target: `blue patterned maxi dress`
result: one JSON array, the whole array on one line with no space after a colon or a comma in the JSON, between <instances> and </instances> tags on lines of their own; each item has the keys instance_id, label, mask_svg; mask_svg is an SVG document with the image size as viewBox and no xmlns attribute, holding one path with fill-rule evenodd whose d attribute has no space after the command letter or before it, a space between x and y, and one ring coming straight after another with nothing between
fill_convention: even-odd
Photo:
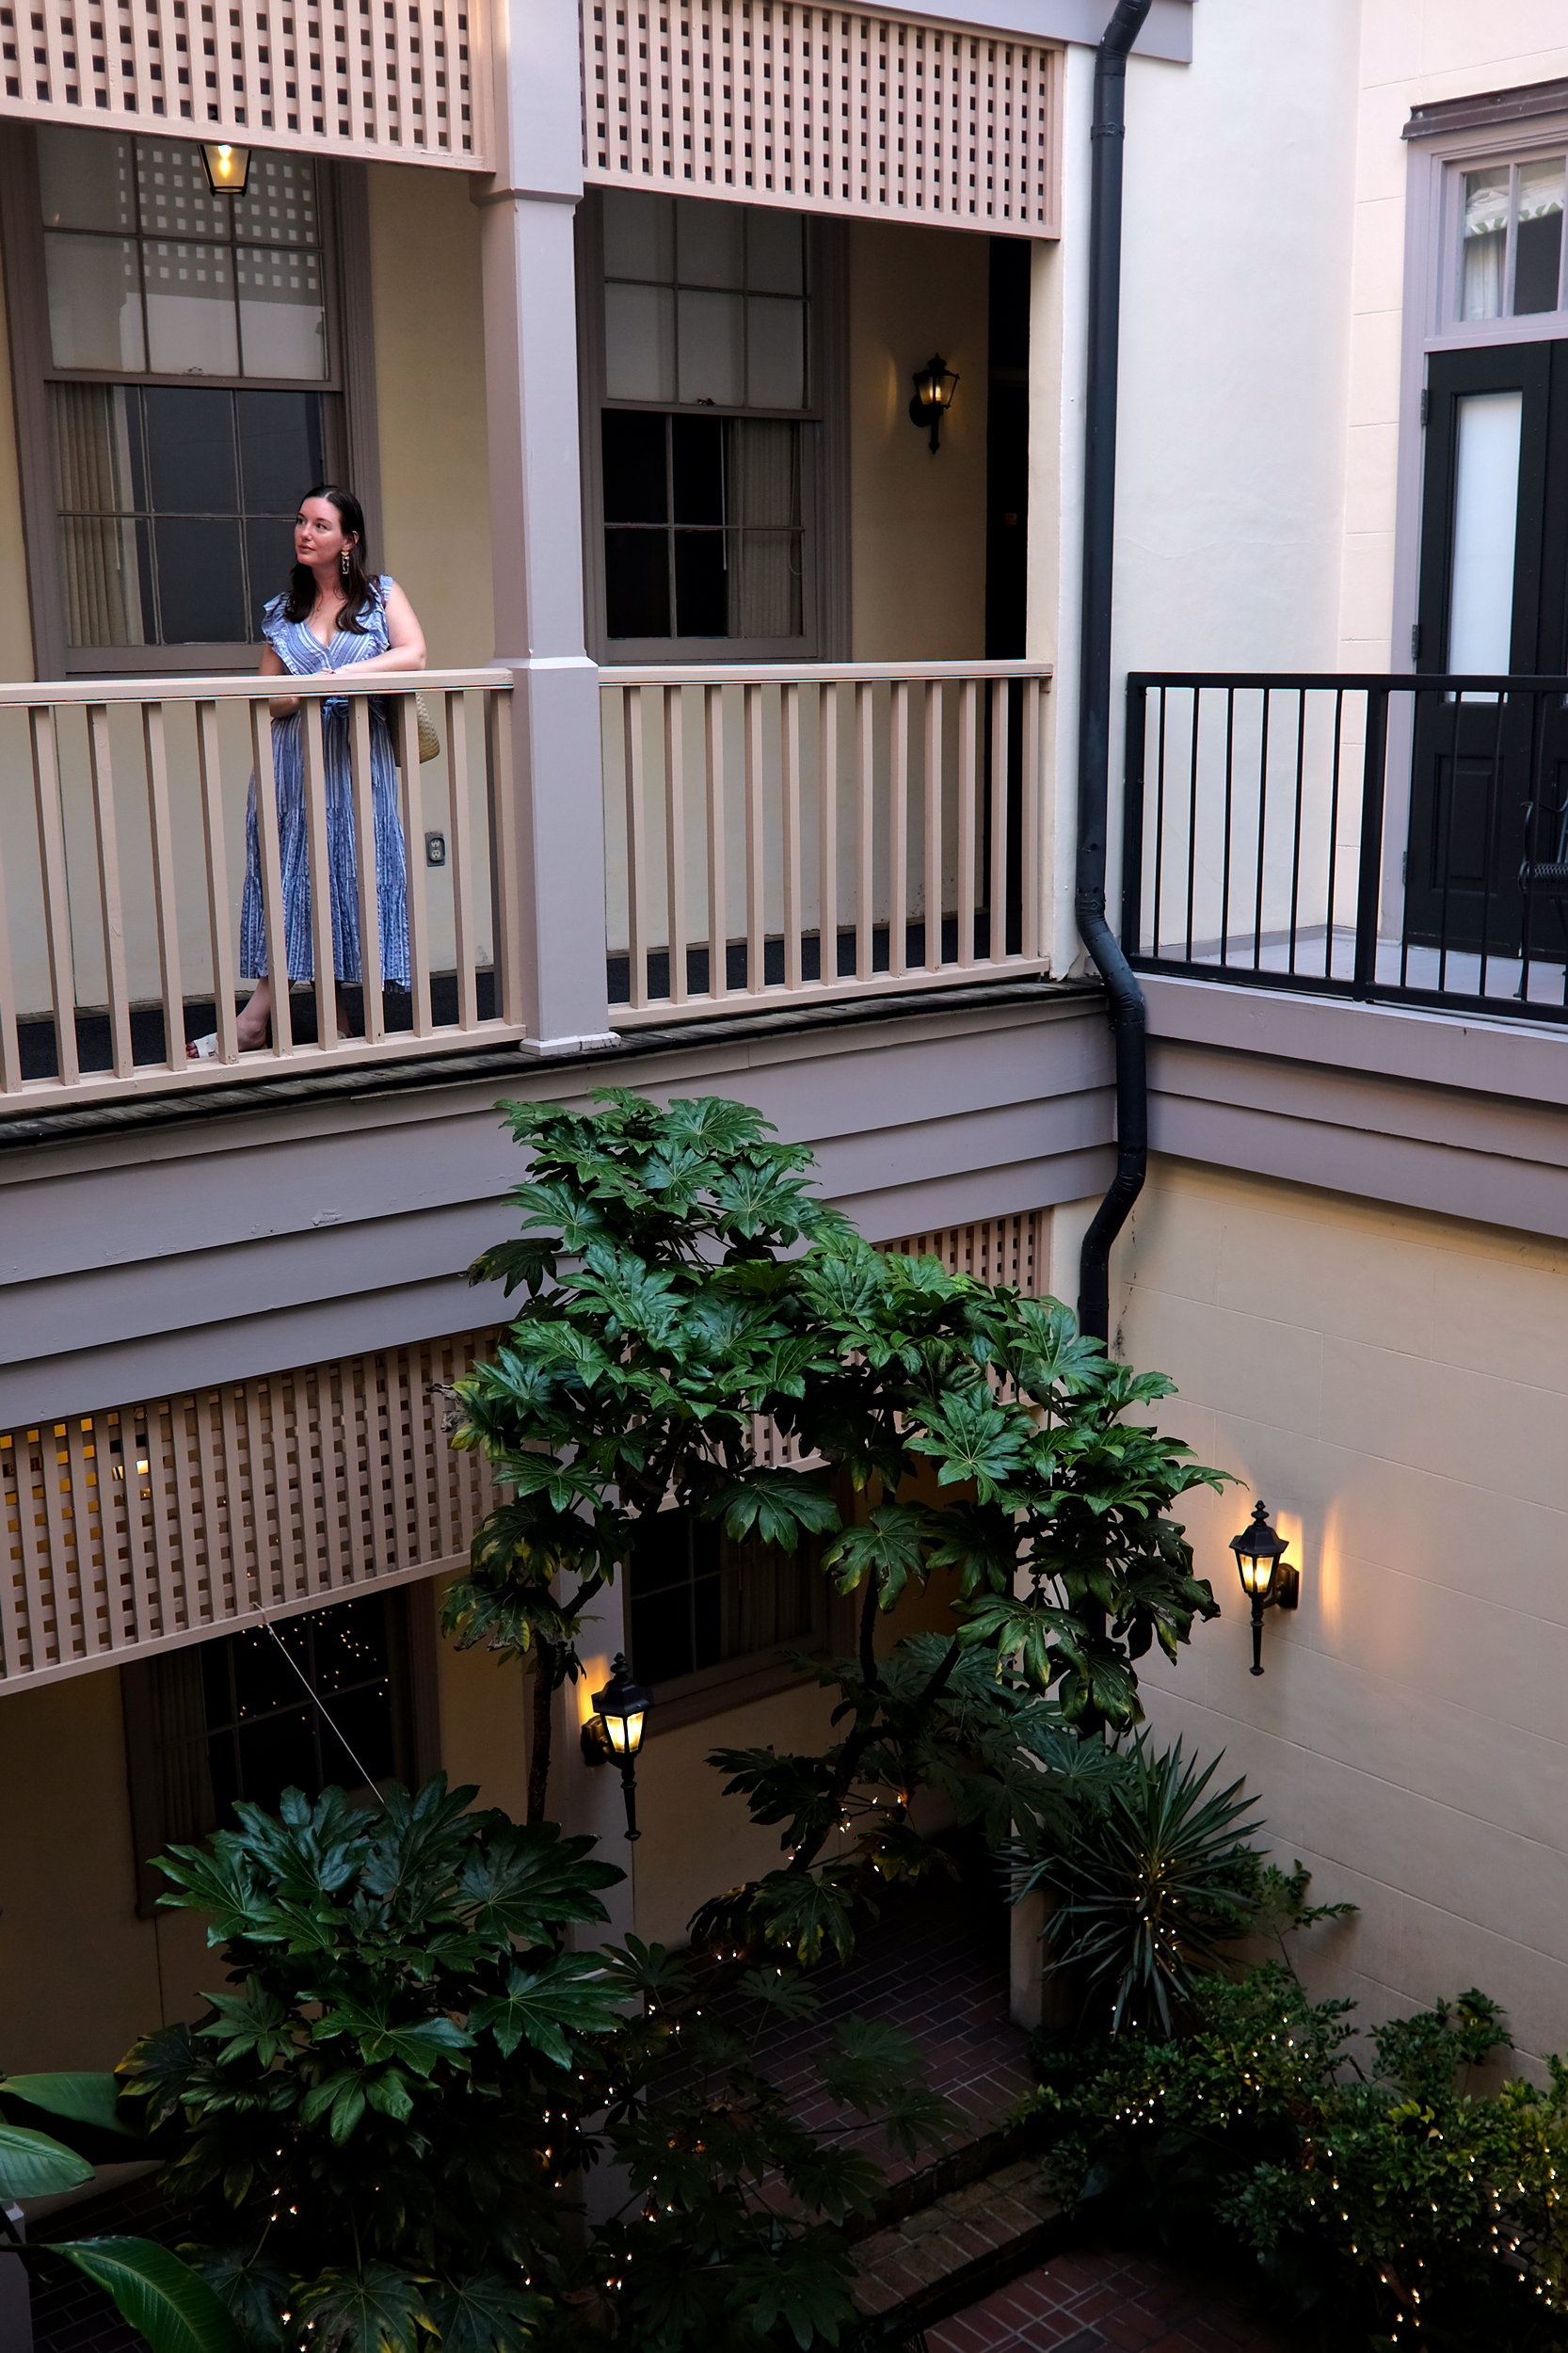
<instances>
[{"instance_id":1,"label":"blue patterned maxi dress","mask_svg":"<svg viewBox=\"0 0 1568 2353\"><path fill-rule=\"evenodd\" d=\"M322 703L326 791L326 813L335 978L359 982L361 972L357 854L351 776L349 709L345 697L328 697ZM369 706L375 865L382 975L386 981L406 987L408 978L406 854L397 773L384 703L379 697ZM303 793L302 713L272 722L272 751L277 791L284 936L289 979L307 982L314 977L307 824ZM348 665L390 650L384 602L391 580L381 575L370 584L371 595L360 616L363 633L339 631L325 649L305 622L285 619L281 595L264 607L262 629L290 675L305 676ZM247 821L247 861L240 926L240 972L258 979L268 970L256 806L256 784L252 779Z\"/></svg>"}]
</instances>

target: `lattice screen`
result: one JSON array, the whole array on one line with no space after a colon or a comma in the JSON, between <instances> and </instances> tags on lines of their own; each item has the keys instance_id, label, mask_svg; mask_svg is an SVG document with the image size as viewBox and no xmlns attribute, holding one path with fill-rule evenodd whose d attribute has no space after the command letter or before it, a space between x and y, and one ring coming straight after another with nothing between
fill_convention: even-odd
<instances>
[{"instance_id":1,"label":"lattice screen","mask_svg":"<svg viewBox=\"0 0 1568 2353\"><path fill-rule=\"evenodd\" d=\"M0 1570L0 1683L38 1682L162 1647L200 1631L228 1631L264 1614L458 1564L495 1497L482 1457L447 1447L437 1385L457 1378L494 1338L479 1333L331 1363L0 1434L0 1487L5 1540Z\"/></svg>"},{"instance_id":2,"label":"lattice screen","mask_svg":"<svg viewBox=\"0 0 1568 2353\"><path fill-rule=\"evenodd\" d=\"M171 133L265 146L483 168L486 160L477 53L483 0L0 0L0 47L4 54L4 115L85 126Z\"/></svg>"},{"instance_id":3,"label":"lattice screen","mask_svg":"<svg viewBox=\"0 0 1568 2353\"><path fill-rule=\"evenodd\" d=\"M1048 1295L1049 1279L1050 1210L1041 1210L915 1235L881 1244L882 1249L909 1256L936 1256L950 1273L968 1274L989 1284L1006 1284L1033 1298Z\"/></svg>"},{"instance_id":4,"label":"lattice screen","mask_svg":"<svg viewBox=\"0 0 1568 2353\"><path fill-rule=\"evenodd\" d=\"M885 15L862 15L793 5L793 0L693 0L691 5L584 0L585 169L590 182L665 188L865 217L918 216L949 225L1049 237L1057 233L1061 50Z\"/></svg>"}]
</instances>

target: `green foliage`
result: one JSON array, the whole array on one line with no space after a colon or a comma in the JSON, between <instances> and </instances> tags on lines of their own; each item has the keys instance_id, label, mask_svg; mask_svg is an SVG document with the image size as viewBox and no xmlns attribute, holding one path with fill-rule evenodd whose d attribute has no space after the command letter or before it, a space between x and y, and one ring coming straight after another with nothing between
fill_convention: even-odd
<instances>
[{"instance_id":1,"label":"green foliage","mask_svg":"<svg viewBox=\"0 0 1568 2353\"><path fill-rule=\"evenodd\" d=\"M1170 2032L1192 2000L1201 1974L1220 1965L1225 1947L1254 1928L1264 1893L1261 1859L1247 1840L1260 1826L1240 1781L1209 1794L1219 1759L1203 1767L1185 1757L1179 1740L1169 1751L1155 1750L1142 1734L1114 1760L1064 1842L1016 1872L1015 1897L1043 1887L1053 1899L1045 1932L1058 1964L1075 1973L1084 1989L1087 2020L1114 2033L1128 2025ZM1293 1882L1275 1869L1266 1887L1276 1908L1285 1904Z\"/></svg>"},{"instance_id":2,"label":"green foliage","mask_svg":"<svg viewBox=\"0 0 1568 2353\"><path fill-rule=\"evenodd\" d=\"M148 2037L123 2065L123 2082L176 2147L165 2185L188 2210L192 2260L254 2353L581 2353L584 2335L662 2353L835 2345L852 2318L843 2220L869 2208L881 2177L846 2137L868 2121L907 2152L939 2140L956 2120L915 2077L906 2039L851 2018L823 2037L818 2080L843 2118L838 2131L807 2130L757 2060L757 2036L771 2018L810 2019L811 1990L777 1965L750 1972L718 2009L691 1963L637 1940L584 1953L562 1948L566 1930L604 1917L598 1891L621 1875L550 1825L520 1829L438 1780L413 1798L393 1790L375 1815L330 1790L314 1805L289 1792L278 1819L244 1804L237 1829L166 1860L177 1905L209 1911L230 1976L200 2025Z\"/></svg>"},{"instance_id":3,"label":"green foliage","mask_svg":"<svg viewBox=\"0 0 1568 2353\"><path fill-rule=\"evenodd\" d=\"M1559 2353L1568 2339L1568 2222L1559 2184L1568 2177L1568 2064L1553 2059L1545 2089L1513 2077L1488 2094L1466 2089L1468 2073L1508 2041L1496 2006L1477 1992L1371 2030L1372 2067L1365 2073L1347 2055L1352 2003L1309 2001L1288 1967L1271 1961L1234 1982L1211 1977L1192 1990L1191 2032L1176 2040L1128 2032L1102 2045L1047 2046L1035 2108L1056 2134L1049 2164L1055 2184L1091 2227L1113 2215L1117 2229L1152 2232L1176 2249L1244 2247L1286 2310L1329 2351L1427 2345L1436 2353L1467 2353L1485 2341L1517 2353Z\"/></svg>"},{"instance_id":4,"label":"green foliage","mask_svg":"<svg viewBox=\"0 0 1568 2353\"><path fill-rule=\"evenodd\" d=\"M508 2319L505 2345L521 2344L532 2306L513 2306L532 2254L560 2229L546 2149L563 2088L620 2020L616 1990L596 1958L559 1952L562 1930L606 1917L597 1892L620 1875L551 1825L521 1829L437 1779L413 1798L393 1790L373 1814L331 1789L313 1804L290 1791L278 1817L241 1804L238 1828L166 1860L174 1904L210 1913L209 1945L222 1944L235 1991L215 1995L204 2022L148 2037L122 2066L122 2080L154 2122L178 2125L182 2146L166 2177L171 2194L186 2205L211 2278L259 2347L313 2344L399 2349L432 2332L455 2295L484 2304Z\"/></svg>"},{"instance_id":5,"label":"green foliage","mask_svg":"<svg viewBox=\"0 0 1568 2353\"><path fill-rule=\"evenodd\" d=\"M711 1097L657 1106L623 1090L604 1090L592 1116L540 1104L507 1106L531 1173L513 1193L525 1236L485 1254L473 1273L526 1294L496 1358L458 1384L456 1445L482 1448L513 1493L477 1536L470 1576L450 1593L446 1624L456 1638L540 1658L551 1680L577 1673L574 1643L587 1602L628 1558L640 1517L673 1503L792 1550L804 1536L827 1536L824 1563L839 1588L885 1611L937 1567L956 1574L962 1642L1006 1661L1037 1696L1050 1691L1067 1722L1133 1723L1140 1716L1134 1661L1156 1639L1172 1655L1216 1606L1168 1506L1191 1486L1221 1481L1136 1414L1171 1385L1112 1362L1062 1306L868 1247L812 1191L809 1154L777 1143L755 1111ZM772 1420L826 1471L790 1471L757 1461L757 1421Z\"/></svg>"},{"instance_id":6,"label":"green foliage","mask_svg":"<svg viewBox=\"0 0 1568 2353\"><path fill-rule=\"evenodd\" d=\"M0 2253L36 2266L62 2260L87 2274L108 2295L125 2320L141 2333L153 2353L240 2353L231 2316L205 2283L167 2249L138 2237L105 2237L21 2246L3 2216L6 2203L80 2187L92 2178L91 2150L105 2142L117 2158L142 2153L141 2139L118 2105L118 2089L113 2075L74 2073L0 2077ZM74 2146L17 2120L8 2112L19 2104L26 2113L47 2113L67 2127Z\"/></svg>"}]
</instances>

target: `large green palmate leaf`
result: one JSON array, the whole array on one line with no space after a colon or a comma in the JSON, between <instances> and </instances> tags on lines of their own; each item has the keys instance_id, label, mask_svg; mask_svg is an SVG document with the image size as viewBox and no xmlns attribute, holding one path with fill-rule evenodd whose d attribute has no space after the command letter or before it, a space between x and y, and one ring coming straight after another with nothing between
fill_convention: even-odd
<instances>
[{"instance_id":1,"label":"large green palmate leaf","mask_svg":"<svg viewBox=\"0 0 1568 2353\"><path fill-rule=\"evenodd\" d=\"M0 2199L8 2201L59 2193L79 2185L91 2178L93 2168L61 2142L32 2129L0 2121Z\"/></svg>"},{"instance_id":2,"label":"large green palmate leaf","mask_svg":"<svg viewBox=\"0 0 1568 2353\"><path fill-rule=\"evenodd\" d=\"M168 2249L142 2238L116 2236L64 2242L54 2249L104 2289L131 2326L140 2331L153 2353L242 2353L241 2342L232 2320L211 2288Z\"/></svg>"},{"instance_id":3,"label":"large green palmate leaf","mask_svg":"<svg viewBox=\"0 0 1568 2353\"><path fill-rule=\"evenodd\" d=\"M104 2073L50 2073L0 2077L0 2097L9 2096L26 2105L65 2120L126 2137L140 2137L118 2110L119 2085L113 2074Z\"/></svg>"}]
</instances>

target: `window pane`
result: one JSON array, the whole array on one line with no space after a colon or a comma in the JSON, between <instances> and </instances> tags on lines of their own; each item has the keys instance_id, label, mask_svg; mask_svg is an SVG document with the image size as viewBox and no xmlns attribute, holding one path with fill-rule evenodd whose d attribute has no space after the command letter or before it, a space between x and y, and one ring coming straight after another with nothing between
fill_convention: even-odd
<instances>
[{"instance_id":1,"label":"window pane","mask_svg":"<svg viewBox=\"0 0 1568 2353\"><path fill-rule=\"evenodd\" d=\"M1457 401L1456 489L1448 661L1451 671L1498 675L1510 669L1523 398L1518 390L1464 395Z\"/></svg>"},{"instance_id":2,"label":"window pane","mask_svg":"<svg viewBox=\"0 0 1568 2353\"><path fill-rule=\"evenodd\" d=\"M1562 238L1565 166L1563 156L1523 165L1519 168L1514 298L1513 309L1517 315L1557 311Z\"/></svg>"},{"instance_id":3,"label":"window pane","mask_svg":"<svg viewBox=\"0 0 1568 2353\"><path fill-rule=\"evenodd\" d=\"M136 183L143 233L176 237L226 238L231 234L230 198L210 191L199 145L193 142L141 138L136 143Z\"/></svg>"},{"instance_id":4,"label":"window pane","mask_svg":"<svg viewBox=\"0 0 1568 2353\"><path fill-rule=\"evenodd\" d=\"M231 259L226 248L150 240L143 247L147 304L150 368L155 373L232 375L238 373L238 351Z\"/></svg>"},{"instance_id":5,"label":"window pane","mask_svg":"<svg viewBox=\"0 0 1568 2353\"><path fill-rule=\"evenodd\" d=\"M384 1610L378 1599L344 1602L309 1618L312 1642L312 1677L314 1688L326 1699L358 1689L390 1673Z\"/></svg>"},{"instance_id":6,"label":"window pane","mask_svg":"<svg viewBox=\"0 0 1568 2353\"><path fill-rule=\"evenodd\" d=\"M800 634L803 627L798 532L747 531L732 536L730 584L729 634L739 637L792 637Z\"/></svg>"},{"instance_id":7,"label":"window pane","mask_svg":"<svg viewBox=\"0 0 1568 2353\"><path fill-rule=\"evenodd\" d=\"M246 599L247 627L241 635L258 643L262 635L261 617L266 602L288 588L294 561L292 520L249 516L245 526L248 582Z\"/></svg>"},{"instance_id":8,"label":"window pane","mask_svg":"<svg viewBox=\"0 0 1568 2353\"><path fill-rule=\"evenodd\" d=\"M682 284L737 289L744 283L743 252L744 207L692 199L678 199L677 203L678 232L677 258L679 279Z\"/></svg>"},{"instance_id":9,"label":"window pane","mask_svg":"<svg viewBox=\"0 0 1568 2353\"><path fill-rule=\"evenodd\" d=\"M616 523L664 522L667 518L665 466L666 420L662 416L607 410L602 417L605 520Z\"/></svg>"},{"instance_id":10,"label":"window pane","mask_svg":"<svg viewBox=\"0 0 1568 2353\"><path fill-rule=\"evenodd\" d=\"M161 641L166 644L248 642L253 634L245 609L239 521L179 517L155 520L152 529L161 614Z\"/></svg>"},{"instance_id":11,"label":"window pane","mask_svg":"<svg viewBox=\"0 0 1568 2353\"><path fill-rule=\"evenodd\" d=\"M668 282L674 276L673 200L664 196L646 196L612 189L604 191L601 200L605 277Z\"/></svg>"},{"instance_id":12,"label":"window pane","mask_svg":"<svg viewBox=\"0 0 1568 2353\"><path fill-rule=\"evenodd\" d=\"M128 519L69 517L62 520L68 644L73 648L144 645L147 641L143 624L140 581L139 526Z\"/></svg>"},{"instance_id":13,"label":"window pane","mask_svg":"<svg viewBox=\"0 0 1568 2353\"><path fill-rule=\"evenodd\" d=\"M241 247L235 254L244 372L249 377L321 377L328 372L320 265L314 252Z\"/></svg>"},{"instance_id":14,"label":"window pane","mask_svg":"<svg viewBox=\"0 0 1568 2353\"><path fill-rule=\"evenodd\" d=\"M725 520L724 488L724 425L721 420L679 416L671 420L674 503L674 520L689 524L719 524Z\"/></svg>"},{"instance_id":15,"label":"window pane","mask_svg":"<svg viewBox=\"0 0 1568 2353\"><path fill-rule=\"evenodd\" d=\"M663 637L670 634L667 533L659 529L629 530L610 528L605 532L607 633L612 637Z\"/></svg>"},{"instance_id":16,"label":"window pane","mask_svg":"<svg viewBox=\"0 0 1568 2353\"><path fill-rule=\"evenodd\" d=\"M612 399L667 400L675 396L673 295L665 288L612 282L605 287L606 391Z\"/></svg>"},{"instance_id":17,"label":"window pane","mask_svg":"<svg viewBox=\"0 0 1568 2353\"><path fill-rule=\"evenodd\" d=\"M681 291L679 296L680 370L678 398L684 403L710 401L726 406L742 406L745 400L744 353L744 297L731 294Z\"/></svg>"},{"instance_id":18,"label":"window pane","mask_svg":"<svg viewBox=\"0 0 1568 2353\"><path fill-rule=\"evenodd\" d=\"M135 231L136 218L131 140L103 134L40 124L37 132L42 218L45 226L109 231Z\"/></svg>"},{"instance_id":19,"label":"window pane","mask_svg":"<svg viewBox=\"0 0 1568 2353\"><path fill-rule=\"evenodd\" d=\"M1465 321L1501 316L1509 196L1509 169L1503 165L1464 174L1464 205L1461 315Z\"/></svg>"},{"instance_id":20,"label":"window pane","mask_svg":"<svg viewBox=\"0 0 1568 2353\"><path fill-rule=\"evenodd\" d=\"M243 1727L238 1738L240 1789L237 1794L274 1811L285 1788L298 1787L311 1797L319 1793L320 1776L317 1759L313 1709L303 1704ZM217 1793L218 1774L214 1772L215 1797Z\"/></svg>"},{"instance_id":21,"label":"window pane","mask_svg":"<svg viewBox=\"0 0 1568 2353\"><path fill-rule=\"evenodd\" d=\"M748 300L748 397L751 406L772 408L801 408L805 399L805 308L801 301L763 296Z\"/></svg>"},{"instance_id":22,"label":"window pane","mask_svg":"<svg viewBox=\"0 0 1568 2353\"><path fill-rule=\"evenodd\" d=\"M44 240L53 360L57 367L139 372L145 367L141 300L137 282L136 246L130 240L48 233Z\"/></svg>"},{"instance_id":23,"label":"window pane","mask_svg":"<svg viewBox=\"0 0 1568 2353\"><path fill-rule=\"evenodd\" d=\"M799 473L800 428L788 421L733 420L727 428L729 447L729 520L744 525L796 526L800 520Z\"/></svg>"},{"instance_id":24,"label":"window pane","mask_svg":"<svg viewBox=\"0 0 1568 2353\"><path fill-rule=\"evenodd\" d=\"M677 607L676 636L723 637L730 633L727 584L725 534L719 531L677 531L674 536Z\"/></svg>"},{"instance_id":25,"label":"window pane","mask_svg":"<svg viewBox=\"0 0 1568 2353\"><path fill-rule=\"evenodd\" d=\"M286 517L291 523L304 491L325 476L321 396L306 392L240 392L235 396L235 412L244 504L249 514Z\"/></svg>"},{"instance_id":26,"label":"window pane","mask_svg":"<svg viewBox=\"0 0 1568 2353\"><path fill-rule=\"evenodd\" d=\"M151 387L144 393L148 467L148 504L162 513L235 514L238 505L233 431L233 396L228 391Z\"/></svg>"},{"instance_id":27,"label":"window pane","mask_svg":"<svg viewBox=\"0 0 1568 2353\"><path fill-rule=\"evenodd\" d=\"M314 167L309 160L253 151L245 197L220 200L231 208L233 236L242 241L279 246L317 246L321 242Z\"/></svg>"},{"instance_id":28,"label":"window pane","mask_svg":"<svg viewBox=\"0 0 1568 2353\"><path fill-rule=\"evenodd\" d=\"M751 208L746 213L747 284L756 291L800 296L804 291L804 224L799 216L787 212Z\"/></svg>"},{"instance_id":29,"label":"window pane","mask_svg":"<svg viewBox=\"0 0 1568 2353\"><path fill-rule=\"evenodd\" d=\"M73 647L135 645L145 642L140 575L142 552L129 512L135 505L133 443L139 426L132 407L140 394L124 388L82 384L61 384L49 387L52 445L57 502L62 520L62 546L68 643Z\"/></svg>"}]
</instances>

